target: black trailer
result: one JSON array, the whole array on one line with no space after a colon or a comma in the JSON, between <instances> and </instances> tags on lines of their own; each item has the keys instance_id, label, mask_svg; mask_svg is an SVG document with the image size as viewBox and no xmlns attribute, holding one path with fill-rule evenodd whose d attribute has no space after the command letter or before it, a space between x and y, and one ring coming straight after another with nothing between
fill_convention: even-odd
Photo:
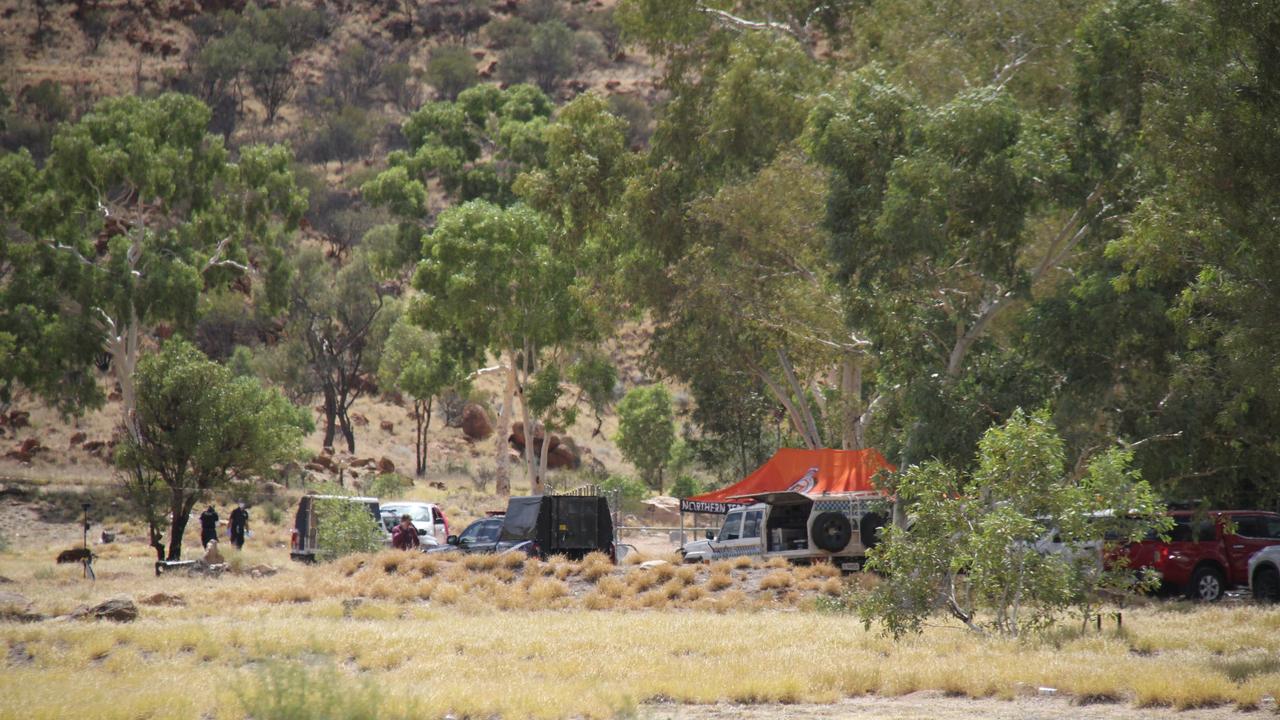
<instances>
[{"instance_id":1,"label":"black trailer","mask_svg":"<svg viewBox=\"0 0 1280 720\"><path fill-rule=\"evenodd\" d=\"M578 560L590 552L602 552L613 558L615 554L613 522L606 498L601 496L577 495L546 495L510 498L499 538L500 543L532 543L531 554L544 558L551 555L563 555Z\"/></svg>"}]
</instances>

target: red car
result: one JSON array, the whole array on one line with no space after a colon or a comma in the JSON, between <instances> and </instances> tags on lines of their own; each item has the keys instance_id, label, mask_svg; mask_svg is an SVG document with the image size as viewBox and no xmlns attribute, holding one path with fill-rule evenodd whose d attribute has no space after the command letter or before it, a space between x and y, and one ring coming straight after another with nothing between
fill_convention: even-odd
<instances>
[{"instance_id":1,"label":"red car","mask_svg":"<svg viewBox=\"0 0 1280 720\"><path fill-rule=\"evenodd\" d=\"M1263 548L1280 544L1280 514L1258 511L1234 511L1186 512L1170 512L1176 524L1169 534L1169 542L1153 538L1129 545L1121 552L1128 557L1130 568L1151 568L1160 572L1165 586L1194 600L1209 602L1220 600L1227 589L1249 585L1248 565L1250 557Z\"/></svg>"}]
</instances>

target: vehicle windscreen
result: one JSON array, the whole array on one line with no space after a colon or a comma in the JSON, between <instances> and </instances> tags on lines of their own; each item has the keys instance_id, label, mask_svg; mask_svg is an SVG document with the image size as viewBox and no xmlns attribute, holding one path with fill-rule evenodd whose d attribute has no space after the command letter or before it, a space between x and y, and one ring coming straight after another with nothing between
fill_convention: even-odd
<instances>
[{"instance_id":1,"label":"vehicle windscreen","mask_svg":"<svg viewBox=\"0 0 1280 720\"><path fill-rule=\"evenodd\" d=\"M501 525L501 520L491 519L477 522L467 528L462 534L460 541L464 543L474 544L489 543L497 541L498 536Z\"/></svg>"},{"instance_id":2,"label":"vehicle windscreen","mask_svg":"<svg viewBox=\"0 0 1280 720\"><path fill-rule=\"evenodd\" d=\"M510 499L500 535L500 541L515 541L536 540L537 526L539 511L542 501L542 497L515 497Z\"/></svg>"},{"instance_id":3,"label":"vehicle windscreen","mask_svg":"<svg viewBox=\"0 0 1280 720\"><path fill-rule=\"evenodd\" d=\"M743 515L742 512L737 512L728 514L719 534L718 540L723 541L740 539L741 535Z\"/></svg>"},{"instance_id":4,"label":"vehicle windscreen","mask_svg":"<svg viewBox=\"0 0 1280 720\"><path fill-rule=\"evenodd\" d=\"M411 521L416 524L420 522L430 524L432 521L431 508L428 506L408 506L388 505L383 507L383 513L394 514L396 523L398 523L402 515L406 514L410 515Z\"/></svg>"}]
</instances>

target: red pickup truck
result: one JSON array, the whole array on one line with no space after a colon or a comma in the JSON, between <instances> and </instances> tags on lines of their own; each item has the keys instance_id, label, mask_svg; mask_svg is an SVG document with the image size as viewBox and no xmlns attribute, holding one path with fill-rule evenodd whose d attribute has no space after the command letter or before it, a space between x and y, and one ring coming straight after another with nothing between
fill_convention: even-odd
<instances>
[{"instance_id":1,"label":"red pickup truck","mask_svg":"<svg viewBox=\"0 0 1280 720\"><path fill-rule=\"evenodd\" d=\"M1129 545L1123 552L1128 558L1130 568L1153 568L1161 573L1163 585L1198 601L1218 601L1229 588L1249 585L1248 564L1251 556L1265 547L1280 544L1280 514L1258 511L1212 511L1205 513L1175 511L1170 513L1175 522L1168 542L1153 538Z\"/></svg>"}]
</instances>

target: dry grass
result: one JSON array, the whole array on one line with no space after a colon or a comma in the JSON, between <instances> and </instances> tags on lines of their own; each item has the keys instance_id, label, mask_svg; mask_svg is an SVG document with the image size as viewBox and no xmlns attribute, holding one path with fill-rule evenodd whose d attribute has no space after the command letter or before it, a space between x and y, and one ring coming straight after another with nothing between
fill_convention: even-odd
<instances>
[{"instance_id":1,"label":"dry grass","mask_svg":"<svg viewBox=\"0 0 1280 720\"><path fill-rule=\"evenodd\" d=\"M967 697L1011 698L1027 687L1051 686L1081 703L1109 702L1180 709L1232 704L1242 709L1263 707L1263 697L1280 694L1280 613L1246 605L1193 608L1163 602L1125 613L1125 633L1063 630L1038 641L980 640L941 619L922 636L896 643L869 632L850 616L810 611L818 596L854 592L874 581L859 575L844 580L831 566L789 567L738 559L705 565L614 566L605 558L530 560L520 555L460 556L389 552L349 557L325 566L302 567L283 560L283 548L256 548L241 555L241 565L272 563L282 570L273 577L151 577L146 548L123 543L100 555L97 585L81 580L79 567L51 567L48 551L0 554L0 569L41 613L58 614L116 594L143 597L161 591L181 597L185 605L142 605L140 621L127 625L52 622L0 625L0 718L244 717L275 666L288 681L340 689L343 696L377 696L382 706L418 716L607 717L659 696L679 702L824 702L862 693L900 694L929 689ZM404 653L404 638L425 638L442 652ZM449 657L449 681L441 682L440 657ZM813 657L841 659L815 670ZM259 538L277 537L278 529L261 526Z\"/></svg>"}]
</instances>

